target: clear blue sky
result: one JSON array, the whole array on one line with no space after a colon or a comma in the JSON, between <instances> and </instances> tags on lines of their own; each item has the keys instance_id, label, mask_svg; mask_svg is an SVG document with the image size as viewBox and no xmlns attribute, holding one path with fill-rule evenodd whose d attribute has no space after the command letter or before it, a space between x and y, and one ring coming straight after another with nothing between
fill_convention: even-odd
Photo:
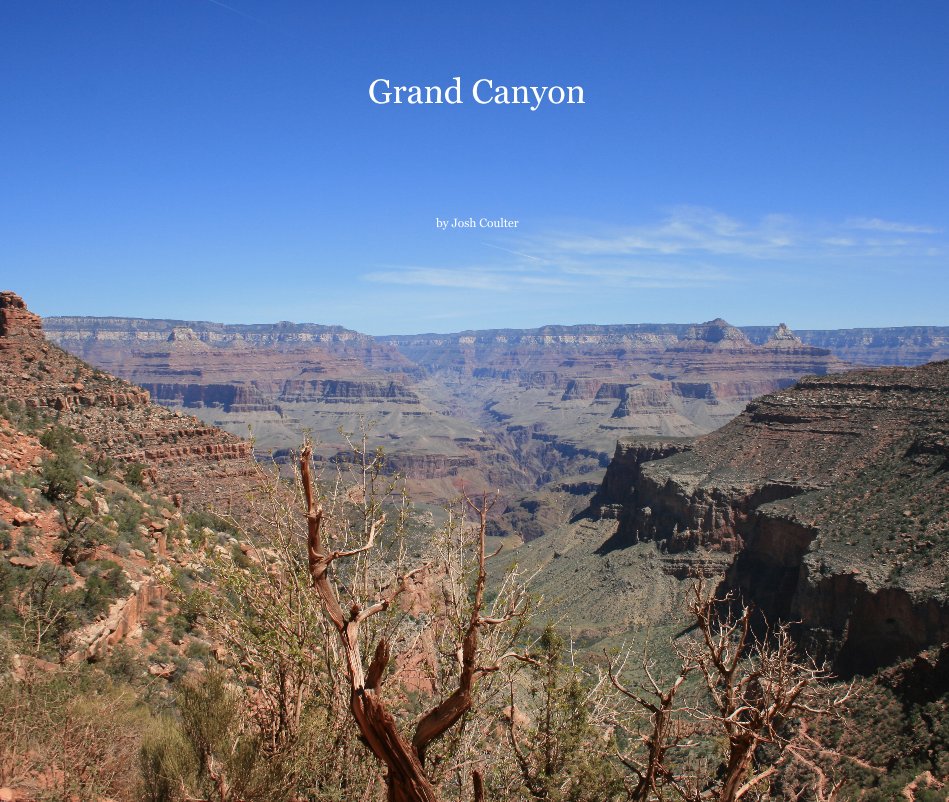
<instances>
[{"instance_id":1,"label":"clear blue sky","mask_svg":"<svg viewBox=\"0 0 949 802\"><path fill-rule=\"evenodd\" d=\"M0 6L0 285L19 291L39 314L113 315L257 322L288 320L340 324L373 334L552 324L693 321L721 316L736 324L778 323L803 328L949 323L949 6L946 2L625 0L621 2L337 3L282 0L5 0ZM469 84L484 77L506 85L583 85L586 104L541 107L476 105ZM370 103L367 86L379 76L400 84L444 84L462 77L463 106L381 106ZM436 230L435 218L517 218L517 230Z\"/></svg>"}]
</instances>

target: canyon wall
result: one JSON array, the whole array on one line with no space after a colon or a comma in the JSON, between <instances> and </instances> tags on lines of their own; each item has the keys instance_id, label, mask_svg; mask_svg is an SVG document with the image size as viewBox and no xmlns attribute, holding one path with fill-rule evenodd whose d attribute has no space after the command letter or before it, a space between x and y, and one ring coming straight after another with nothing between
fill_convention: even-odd
<instances>
[{"instance_id":1,"label":"canyon wall","mask_svg":"<svg viewBox=\"0 0 949 802\"><path fill-rule=\"evenodd\" d=\"M82 433L89 448L124 462L140 462L153 482L171 494L200 488L202 498L240 495L234 481L253 472L251 443L219 430L194 417L153 404L146 390L96 369L44 339L40 318L27 311L21 298L8 291L0 295L0 379L5 395L28 407L57 412L59 422Z\"/></svg>"},{"instance_id":2,"label":"canyon wall","mask_svg":"<svg viewBox=\"0 0 949 802\"><path fill-rule=\"evenodd\" d=\"M830 656L841 674L865 673L949 640L949 566L944 555L949 544L949 361L914 368L861 370L835 376L806 378L792 389L756 399L739 417L718 431L689 442L621 440L590 512L596 517L619 522L608 547L618 549L651 540L665 553L735 552L737 556L727 571L722 591L733 590L756 605L768 620L798 621L803 640L815 654Z\"/></svg>"},{"instance_id":3,"label":"canyon wall","mask_svg":"<svg viewBox=\"0 0 949 802\"><path fill-rule=\"evenodd\" d=\"M753 397L792 385L801 375L831 373L847 367L827 350L805 345L785 327L777 327L760 345L750 341L742 331L719 319L698 325L587 326L374 338L344 329L303 324L240 326L194 322L105 318L53 318L47 321L47 336L83 358L148 390L156 401L243 436L251 432L259 455L296 448L305 428L313 433L318 457L341 458L349 448L339 431L357 432L364 420L373 420L373 437L391 456L390 466L406 466L416 497L431 499L452 495L460 487L498 487L526 492L556 478L602 470L619 436L630 434L674 437L704 434L731 420Z\"/></svg>"}]
</instances>

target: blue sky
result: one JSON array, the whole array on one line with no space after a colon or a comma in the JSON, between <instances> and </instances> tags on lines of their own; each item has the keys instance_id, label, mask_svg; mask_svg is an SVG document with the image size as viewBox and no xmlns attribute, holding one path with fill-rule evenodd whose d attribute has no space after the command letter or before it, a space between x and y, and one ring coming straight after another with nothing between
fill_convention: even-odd
<instances>
[{"instance_id":1,"label":"blue sky","mask_svg":"<svg viewBox=\"0 0 949 802\"><path fill-rule=\"evenodd\" d=\"M0 285L20 292L39 313L140 316L248 322L288 320L338 324L375 334L582 323L687 322L723 317L736 324L778 323L807 328L949 323L949 4L942 2L641 2L326 3L280 0L8 0L0 5ZM583 85L585 105L528 107L474 104L468 88L478 77L509 85ZM460 75L466 103L456 106L373 105L368 84L380 76L398 84L446 84ZM437 230L434 218L516 218L517 230Z\"/></svg>"}]
</instances>

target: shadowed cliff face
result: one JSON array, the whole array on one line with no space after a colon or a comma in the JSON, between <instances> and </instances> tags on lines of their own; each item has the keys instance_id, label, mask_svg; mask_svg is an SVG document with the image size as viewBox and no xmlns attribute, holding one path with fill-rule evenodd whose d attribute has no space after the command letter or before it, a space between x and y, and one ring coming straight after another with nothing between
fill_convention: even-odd
<instances>
[{"instance_id":1,"label":"shadowed cliff face","mask_svg":"<svg viewBox=\"0 0 949 802\"><path fill-rule=\"evenodd\" d=\"M619 435L691 436L710 431L736 416L753 397L792 385L801 375L830 373L846 366L827 351L806 346L784 327L759 346L721 319L694 326L552 327L540 330L373 338L336 327L289 324L238 326L192 322L58 317L47 322L47 335L80 356L149 390L155 400L245 436L250 426L260 453L297 447L304 428L314 432L318 455L327 460L348 449L338 430L357 431L360 416L375 420L374 437L398 465L407 469L416 498L433 499L453 495L458 488L503 487L521 493L560 477L602 470Z\"/></svg>"},{"instance_id":2,"label":"shadowed cliff face","mask_svg":"<svg viewBox=\"0 0 949 802\"><path fill-rule=\"evenodd\" d=\"M836 376L804 379L793 389L759 398L728 426L689 443L621 441L592 508L597 517L618 519L617 533L604 545L615 550L643 541L655 541L664 552L737 551L723 585L755 603L769 620L801 621L801 635L812 650L832 657L842 674L865 673L949 639L949 379L949 361L908 369L859 370Z\"/></svg>"}]
</instances>

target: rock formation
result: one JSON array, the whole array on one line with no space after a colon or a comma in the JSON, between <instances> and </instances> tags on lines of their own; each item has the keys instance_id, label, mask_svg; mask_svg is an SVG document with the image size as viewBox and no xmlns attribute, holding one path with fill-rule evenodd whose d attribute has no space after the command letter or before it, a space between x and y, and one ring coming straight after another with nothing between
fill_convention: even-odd
<instances>
[{"instance_id":1,"label":"rock formation","mask_svg":"<svg viewBox=\"0 0 949 802\"><path fill-rule=\"evenodd\" d=\"M838 357L854 364L875 365L913 366L928 362L949 359L949 326L909 326L905 327L823 330L797 330L796 335L804 344L829 350ZM751 341L757 344L765 344L778 333L770 327L755 326L741 328Z\"/></svg>"},{"instance_id":2,"label":"rock formation","mask_svg":"<svg viewBox=\"0 0 949 802\"><path fill-rule=\"evenodd\" d=\"M391 465L409 465L413 495L433 499L453 495L460 484L531 490L554 478L603 468L619 435L691 436L709 431L733 418L753 397L788 386L805 374L825 374L845 367L825 349L806 347L783 329L766 347L753 344L743 333L720 319L696 326L583 326L373 338L343 329L302 324L235 326L199 322L55 317L48 322L48 336L82 357L149 390L158 403L195 414L207 422L244 435L251 426L259 452L295 448L305 427L315 434L317 455L330 460L348 449L338 430L356 431L361 417L375 420L374 436L392 457ZM427 455L426 467L420 468L420 455Z\"/></svg>"},{"instance_id":3,"label":"rock formation","mask_svg":"<svg viewBox=\"0 0 949 802\"><path fill-rule=\"evenodd\" d=\"M0 292L0 337L11 338L31 337L38 338L42 337L42 325L40 317L30 312L21 297L10 291Z\"/></svg>"},{"instance_id":4,"label":"rock formation","mask_svg":"<svg viewBox=\"0 0 949 802\"><path fill-rule=\"evenodd\" d=\"M832 657L840 673L867 672L949 639L949 568L944 555L949 542L949 361L907 369L858 370L836 376L804 378L795 388L759 398L728 426L691 442L621 441L591 511L599 518L618 518L618 530L609 543L618 550L640 541L654 541L667 553L737 552L724 584L756 604L768 620L800 621L801 634L813 650Z\"/></svg>"},{"instance_id":5,"label":"rock formation","mask_svg":"<svg viewBox=\"0 0 949 802\"><path fill-rule=\"evenodd\" d=\"M0 507L0 557L4 569L15 571L1 604L9 603L31 578L45 571L57 571L61 582L77 589L76 605L84 605L82 591L94 571L114 571L112 605L59 641L60 658L66 661L99 660L131 634L140 634L147 616L159 614L167 587L160 579L171 539L180 537L186 522L183 510L211 507L223 512L233 499L240 506L256 472L250 443L212 427L195 418L152 404L147 391L97 370L43 339L41 322L13 292L0 293L0 482L3 486ZM90 475L77 475L75 494L62 495L52 507L41 495L51 454L39 438L54 422L73 431L79 439L73 459ZM78 509L88 510L87 527L95 533L67 561L63 547L67 511L78 518ZM146 487L122 478L131 464L138 464Z\"/></svg>"},{"instance_id":6,"label":"rock formation","mask_svg":"<svg viewBox=\"0 0 949 802\"><path fill-rule=\"evenodd\" d=\"M205 498L238 493L232 480L250 474L252 453L251 443L212 427L195 418L151 404L148 391L93 368L44 339L40 318L27 310L23 300L11 292L0 293L0 388L0 395L20 401L28 408L55 412L60 423L83 433L89 449L126 462L141 462L160 487L168 493L199 489L191 498Z\"/></svg>"}]
</instances>

